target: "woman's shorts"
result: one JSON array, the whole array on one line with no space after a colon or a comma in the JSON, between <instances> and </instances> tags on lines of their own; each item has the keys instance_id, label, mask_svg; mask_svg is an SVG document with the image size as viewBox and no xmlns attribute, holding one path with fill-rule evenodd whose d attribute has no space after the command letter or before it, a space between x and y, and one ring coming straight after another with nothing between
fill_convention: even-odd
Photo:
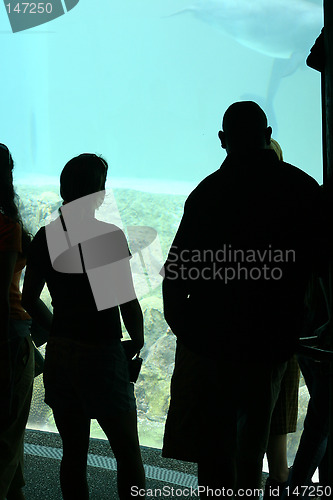
<instances>
[{"instance_id":1,"label":"woman's shorts","mask_svg":"<svg viewBox=\"0 0 333 500\"><path fill-rule=\"evenodd\" d=\"M96 418L108 416L116 416L120 414L137 410L134 394L134 385L129 381L128 362L120 340L116 339L107 345L96 346L58 337L52 337L47 344L44 372L45 401L54 411L79 413L90 418Z\"/></svg>"}]
</instances>

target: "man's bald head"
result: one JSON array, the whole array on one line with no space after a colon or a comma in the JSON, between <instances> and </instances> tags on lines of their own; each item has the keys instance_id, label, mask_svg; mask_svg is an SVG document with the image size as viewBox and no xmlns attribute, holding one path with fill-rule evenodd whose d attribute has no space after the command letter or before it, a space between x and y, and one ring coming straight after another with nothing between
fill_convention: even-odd
<instances>
[{"instance_id":1,"label":"man's bald head","mask_svg":"<svg viewBox=\"0 0 333 500\"><path fill-rule=\"evenodd\" d=\"M240 101L232 104L226 111L224 115L222 125L223 131L219 131L219 137L222 143L222 147L226 149L228 153L233 152L245 152L249 149L264 149L269 146L272 129L267 126L267 118L264 112L259 105L252 101Z\"/></svg>"}]
</instances>

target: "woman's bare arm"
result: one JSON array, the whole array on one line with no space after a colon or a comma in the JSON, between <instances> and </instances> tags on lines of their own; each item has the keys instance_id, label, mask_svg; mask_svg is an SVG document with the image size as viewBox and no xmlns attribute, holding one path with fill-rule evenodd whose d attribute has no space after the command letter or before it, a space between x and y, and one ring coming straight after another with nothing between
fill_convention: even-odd
<instances>
[{"instance_id":1,"label":"woman's bare arm","mask_svg":"<svg viewBox=\"0 0 333 500\"><path fill-rule=\"evenodd\" d=\"M0 351L1 355L0 372L0 381L3 392L7 397L7 400L5 396L2 403L2 417L8 418L10 413L10 400L11 394L10 389L11 385L12 369L10 355L10 349L8 340L9 324L10 313L9 292L17 257L17 252L3 251L5 252L0 252L0 308Z\"/></svg>"},{"instance_id":2,"label":"woman's bare arm","mask_svg":"<svg viewBox=\"0 0 333 500\"><path fill-rule=\"evenodd\" d=\"M9 318L10 314L9 293L10 286L12 281L16 261L17 257L17 252L2 251L4 252L0 252L0 277L1 275L0 284L0 342L6 341L8 338Z\"/></svg>"},{"instance_id":3,"label":"woman's bare arm","mask_svg":"<svg viewBox=\"0 0 333 500\"><path fill-rule=\"evenodd\" d=\"M120 305L121 314L127 331L131 337L131 341L124 341L123 346L128 357L131 358L141 350L144 344L144 328L142 311L138 300L135 299Z\"/></svg>"}]
</instances>

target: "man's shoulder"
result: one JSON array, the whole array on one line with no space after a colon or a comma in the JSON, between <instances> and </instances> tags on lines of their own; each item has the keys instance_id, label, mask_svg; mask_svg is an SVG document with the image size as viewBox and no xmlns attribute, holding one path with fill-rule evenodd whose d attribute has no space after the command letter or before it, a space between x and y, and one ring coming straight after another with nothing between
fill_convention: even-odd
<instances>
[{"instance_id":1,"label":"man's shoulder","mask_svg":"<svg viewBox=\"0 0 333 500\"><path fill-rule=\"evenodd\" d=\"M293 165L283 161L282 163L281 161L281 173L293 180L294 178L295 182L303 183L304 185L308 185L310 188L311 186L315 189L319 189L319 185L317 181L312 177L304 171L297 167Z\"/></svg>"},{"instance_id":2,"label":"man's shoulder","mask_svg":"<svg viewBox=\"0 0 333 500\"><path fill-rule=\"evenodd\" d=\"M206 200L209 202L222 195L228 197L231 189L243 184L251 188L252 183L257 183L259 175L263 184L269 181L269 184L274 185L277 190L282 189L292 193L296 191L315 195L319 193L320 187L317 181L308 174L299 168L289 163L277 160L270 150L265 150L266 155L262 154L257 163L255 158L250 158L248 166L245 155L242 162L237 158L227 156L220 168L204 178L190 194L185 202L187 206L195 204L197 202L201 204ZM254 175L244 175L246 171L254 173L253 168L257 171Z\"/></svg>"},{"instance_id":3,"label":"man's shoulder","mask_svg":"<svg viewBox=\"0 0 333 500\"><path fill-rule=\"evenodd\" d=\"M192 192L189 196L194 198L198 195L202 195L206 193L208 195L215 189L219 189L226 182L228 182L231 171L238 168L237 164L234 160L227 157L219 169L215 171L202 180ZM306 186L311 187L314 189L319 189L319 184L314 178L298 167L287 162L283 161L271 161L267 163L276 168L275 169L275 175L273 170L269 169L269 175L281 177L290 182L294 182ZM251 167L256 164L255 159L250 160L249 170L251 173ZM237 175L241 174L245 172L238 169ZM273 159L268 157L268 161ZM244 180L247 180L244 175Z\"/></svg>"},{"instance_id":4,"label":"man's shoulder","mask_svg":"<svg viewBox=\"0 0 333 500\"><path fill-rule=\"evenodd\" d=\"M186 201L189 202L193 201L198 198L205 196L212 197L212 190L218 186L220 177L220 168L203 179L193 190L188 197Z\"/></svg>"}]
</instances>

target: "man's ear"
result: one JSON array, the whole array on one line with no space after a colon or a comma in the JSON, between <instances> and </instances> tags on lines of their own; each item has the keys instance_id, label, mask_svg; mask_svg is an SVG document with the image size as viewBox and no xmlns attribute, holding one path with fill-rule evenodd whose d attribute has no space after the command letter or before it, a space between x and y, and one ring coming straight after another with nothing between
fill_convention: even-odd
<instances>
[{"instance_id":1,"label":"man's ear","mask_svg":"<svg viewBox=\"0 0 333 500\"><path fill-rule=\"evenodd\" d=\"M272 129L269 125L265 131L265 136L266 144L269 145L271 141Z\"/></svg>"},{"instance_id":2,"label":"man's ear","mask_svg":"<svg viewBox=\"0 0 333 500\"><path fill-rule=\"evenodd\" d=\"M224 149L226 149L225 134L225 132L221 131L219 131L218 134L218 136L221 142L221 147Z\"/></svg>"}]
</instances>

